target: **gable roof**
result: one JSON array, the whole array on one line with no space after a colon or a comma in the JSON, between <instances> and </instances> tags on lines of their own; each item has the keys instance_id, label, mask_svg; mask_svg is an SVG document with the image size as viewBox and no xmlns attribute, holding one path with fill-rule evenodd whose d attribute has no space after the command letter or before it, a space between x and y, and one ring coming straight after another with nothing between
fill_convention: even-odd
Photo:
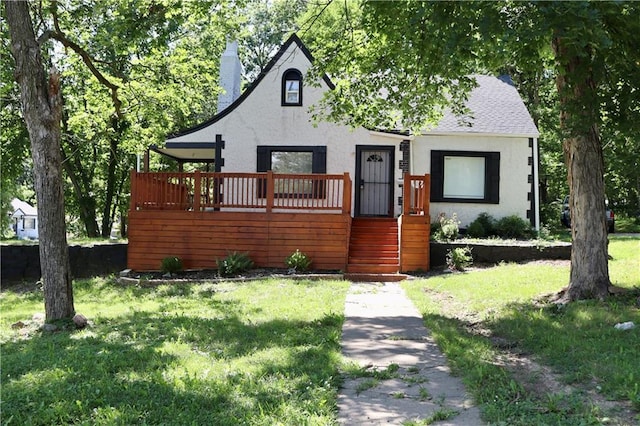
<instances>
[{"instance_id":1,"label":"gable roof","mask_svg":"<svg viewBox=\"0 0 640 426\"><path fill-rule=\"evenodd\" d=\"M294 42L312 64L314 59L311 53L296 34L292 34L280 48L276 54L268 63L258 76L237 99L226 108L209 119L195 126L177 132L168 136L167 139L170 139L187 135L207 127L212 124L218 121L229 114L239 106L253 91L278 62L278 61ZM323 80L332 91L335 87L325 73Z\"/></svg>"},{"instance_id":2,"label":"gable roof","mask_svg":"<svg viewBox=\"0 0 640 426\"><path fill-rule=\"evenodd\" d=\"M465 105L470 111L470 117L464 117L456 116L448 109L441 120L435 127L424 132L424 134L445 133L480 133L514 135L533 137L538 137L539 133L530 114L516 88L505 79L484 75L473 75L479 86L472 90Z\"/></svg>"},{"instance_id":3,"label":"gable roof","mask_svg":"<svg viewBox=\"0 0 640 426\"><path fill-rule=\"evenodd\" d=\"M37 209L27 203L16 198L11 201L12 210L13 208L13 214L19 211L21 211L23 215L28 216L37 216Z\"/></svg>"}]
</instances>

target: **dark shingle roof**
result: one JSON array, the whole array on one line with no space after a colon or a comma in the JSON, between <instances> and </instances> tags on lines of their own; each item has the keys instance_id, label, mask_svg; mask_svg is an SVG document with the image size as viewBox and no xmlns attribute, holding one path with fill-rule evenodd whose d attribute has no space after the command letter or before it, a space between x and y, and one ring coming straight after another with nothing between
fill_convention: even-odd
<instances>
[{"instance_id":1,"label":"dark shingle roof","mask_svg":"<svg viewBox=\"0 0 640 426\"><path fill-rule=\"evenodd\" d=\"M466 105L470 110L470 116L460 117L455 116L452 112L446 111L443 118L436 126L424 133L483 133L530 136L537 137L539 133L523 101L514 86L496 77L481 75L474 75L478 85L472 92Z\"/></svg>"}]
</instances>

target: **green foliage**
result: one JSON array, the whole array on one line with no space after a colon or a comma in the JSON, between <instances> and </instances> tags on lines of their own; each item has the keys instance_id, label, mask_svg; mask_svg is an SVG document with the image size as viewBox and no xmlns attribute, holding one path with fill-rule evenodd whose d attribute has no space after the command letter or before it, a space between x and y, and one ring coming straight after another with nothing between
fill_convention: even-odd
<instances>
[{"instance_id":1,"label":"green foliage","mask_svg":"<svg viewBox=\"0 0 640 426\"><path fill-rule=\"evenodd\" d=\"M216 259L216 262L218 269L220 276L233 276L249 270L255 266L248 253L240 253L235 251L227 254L227 257L223 259Z\"/></svg>"},{"instance_id":2,"label":"green foliage","mask_svg":"<svg viewBox=\"0 0 640 426\"><path fill-rule=\"evenodd\" d=\"M456 247L447 251L446 258L446 262L449 269L453 271L463 271L467 268L473 264L473 260L471 252L471 248L467 247Z\"/></svg>"},{"instance_id":3,"label":"green foliage","mask_svg":"<svg viewBox=\"0 0 640 426\"><path fill-rule=\"evenodd\" d=\"M541 204L540 209L541 224L547 227L552 230L560 230L564 228L560 221L562 210L562 202L561 198L556 200L548 203Z\"/></svg>"},{"instance_id":4,"label":"green foliage","mask_svg":"<svg viewBox=\"0 0 640 426\"><path fill-rule=\"evenodd\" d=\"M303 272L309 270L312 262L310 258L306 254L302 253L299 249L295 249L297 250L285 259L285 263L287 267L296 271Z\"/></svg>"},{"instance_id":5,"label":"green foliage","mask_svg":"<svg viewBox=\"0 0 640 426\"><path fill-rule=\"evenodd\" d=\"M533 237L535 233L528 221L516 215L504 217L496 221L492 216L485 212L483 212L473 221L469 225L467 229L467 235L472 238L477 238L498 237L508 239L515 238L520 239L524 239Z\"/></svg>"},{"instance_id":6,"label":"green foliage","mask_svg":"<svg viewBox=\"0 0 640 426\"><path fill-rule=\"evenodd\" d=\"M306 0L279 0L275 1L251 0L246 2L243 13L246 19L239 34L240 46L240 54L242 58L244 73L248 81L253 81L270 61L274 53L291 33L297 30L296 20L308 4Z\"/></svg>"},{"instance_id":7,"label":"green foliage","mask_svg":"<svg viewBox=\"0 0 640 426\"><path fill-rule=\"evenodd\" d=\"M432 225L431 229L432 235L434 239L440 241L445 240L447 241L454 240L458 237L459 231L459 225L460 223L457 218L457 214L453 213L451 217L447 218L445 213L440 213L438 219L436 226Z\"/></svg>"},{"instance_id":8,"label":"green foliage","mask_svg":"<svg viewBox=\"0 0 640 426\"><path fill-rule=\"evenodd\" d=\"M523 239L532 237L534 233L529 222L516 215L512 215L501 218L497 221L495 226L496 234L502 238L512 238Z\"/></svg>"},{"instance_id":9,"label":"green foliage","mask_svg":"<svg viewBox=\"0 0 640 426\"><path fill-rule=\"evenodd\" d=\"M218 59L228 36L237 32L241 2L185 2L169 0L161 2L93 2L90 7L81 2L62 1L33 4L34 16L38 17L36 38L50 31L54 33L43 45L43 57L63 71L62 86L64 105L62 124L62 150L65 181L65 201L69 220L81 234L90 237L109 236L114 218L126 216L129 172L135 165L135 153L141 154L150 144L162 144L167 134L197 123L212 116L216 112ZM0 70L0 95L3 100L2 117L2 188L11 191L7 182L15 181L29 155L25 152L28 142L19 106L11 65ZM61 31L77 48L59 48L57 29L51 26L54 14ZM13 64L9 51L5 25L1 25L2 38L2 64ZM85 60L91 59L93 72L87 67Z\"/></svg>"},{"instance_id":10,"label":"green foliage","mask_svg":"<svg viewBox=\"0 0 640 426\"><path fill-rule=\"evenodd\" d=\"M472 238L485 238L495 234L495 220L492 216L485 212L483 212L473 221L469 225L467 229L467 235Z\"/></svg>"},{"instance_id":11,"label":"green foliage","mask_svg":"<svg viewBox=\"0 0 640 426\"><path fill-rule=\"evenodd\" d=\"M101 278L75 281L74 298L91 325L83 330L42 333L29 320L41 307L42 291L23 289L15 292L5 288L0 299L0 342L2 346L2 419L5 424L83 424L102 425L125 424L183 425L200 424L240 425L325 425L334 424L341 358L339 341L343 319L342 314L349 284L343 281L301 282L280 279L246 283L169 284L151 287L123 286L112 280ZM19 331L10 325L20 320L29 324Z\"/></svg>"},{"instance_id":12,"label":"green foliage","mask_svg":"<svg viewBox=\"0 0 640 426\"><path fill-rule=\"evenodd\" d=\"M166 272L172 274L181 271L183 268L182 260L178 257L174 256L170 256L162 259L161 264L161 271Z\"/></svg>"}]
</instances>

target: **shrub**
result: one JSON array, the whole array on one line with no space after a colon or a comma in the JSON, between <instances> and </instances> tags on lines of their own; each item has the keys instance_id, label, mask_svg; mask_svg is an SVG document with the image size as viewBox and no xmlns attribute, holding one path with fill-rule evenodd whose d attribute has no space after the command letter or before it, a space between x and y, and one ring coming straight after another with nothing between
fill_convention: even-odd
<instances>
[{"instance_id":1,"label":"shrub","mask_svg":"<svg viewBox=\"0 0 640 426\"><path fill-rule=\"evenodd\" d=\"M302 272L307 271L310 267L312 262L310 258L305 254L296 249L296 251L290 255L284 260L288 268L298 271Z\"/></svg>"},{"instance_id":2,"label":"shrub","mask_svg":"<svg viewBox=\"0 0 640 426\"><path fill-rule=\"evenodd\" d=\"M496 232L499 237L504 238L528 238L533 237L534 233L529 222L516 215L512 215L501 218L496 224Z\"/></svg>"},{"instance_id":3,"label":"shrub","mask_svg":"<svg viewBox=\"0 0 640 426\"><path fill-rule=\"evenodd\" d=\"M457 214L455 213L452 214L451 218L447 218L445 213L440 213L439 218L438 225L432 228L432 234L436 240L455 240L458 236L460 223L457 218Z\"/></svg>"},{"instance_id":4,"label":"shrub","mask_svg":"<svg viewBox=\"0 0 640 426\"><path fill-rule=\"evenodd\" d=\"M252 268L254 264L247 253L231 252L233 253L228 253L227 257L223 259L216 259L219 274L222 276L233 276L246 271Z\"/></svg>"},{"instance_id":5,"label":"shrub","mask_svg":"<svg viewBox=\"0 0 640 426\"><path fill-rule=\"evenodd\" d=\"M485 212L483 212L473 221L469 225L467 229L467 236L474 238L485 238L490 236L495 235L495 229L496 221L492 216Z\"/></svg>"},{"instance_id":6,"label":"shrub","mask_svg":"<svg viewBox=\"0 0 640 426\"><path fill-rule=\"evenodd\" d=\"M178 257L174 256L170 256L162 259L161 264L161 271L167 273L173 274L183 269L182 260Z\"/></svg>"},{"instance_id":7,"label":"shrub","mask_svg":"<svg viewBox=\"0 0 640 426\"><path fill-rule=\"evenodd\" d=\"M471 248L467 247L459 247L447 250L446 261L447 265L450 270L462 271L473 264L473 259L471 253Z\"/></svg>"},{"instance_id":8,"label":"shrub","mask_svg":"<svg viewBox=\"0 0 640 426\"><path fill-rule=\"evenodd\" d=\"M438 240L442 240L444 239L442 235L441 226L439 222L432 222L430 228L430 233L431 239L438 241Z\"/></svg>"}]
</instances>

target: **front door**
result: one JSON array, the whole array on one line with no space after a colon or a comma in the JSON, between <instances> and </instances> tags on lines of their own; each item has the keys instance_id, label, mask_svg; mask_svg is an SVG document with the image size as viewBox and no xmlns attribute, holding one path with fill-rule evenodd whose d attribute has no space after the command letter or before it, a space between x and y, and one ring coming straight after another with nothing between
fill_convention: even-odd
<instances>
[{"instance_id":1,"label":"front door","mask_svg":"<svg viewBox=\"0 0 640 426\"><path fill-rule=\"evenodd\" d=\"M394 146L358 146L356 149L356 174L357 178L356 185L356 211L358 216L393 216L393 178Z\"/></svg>"}]
</instances>

